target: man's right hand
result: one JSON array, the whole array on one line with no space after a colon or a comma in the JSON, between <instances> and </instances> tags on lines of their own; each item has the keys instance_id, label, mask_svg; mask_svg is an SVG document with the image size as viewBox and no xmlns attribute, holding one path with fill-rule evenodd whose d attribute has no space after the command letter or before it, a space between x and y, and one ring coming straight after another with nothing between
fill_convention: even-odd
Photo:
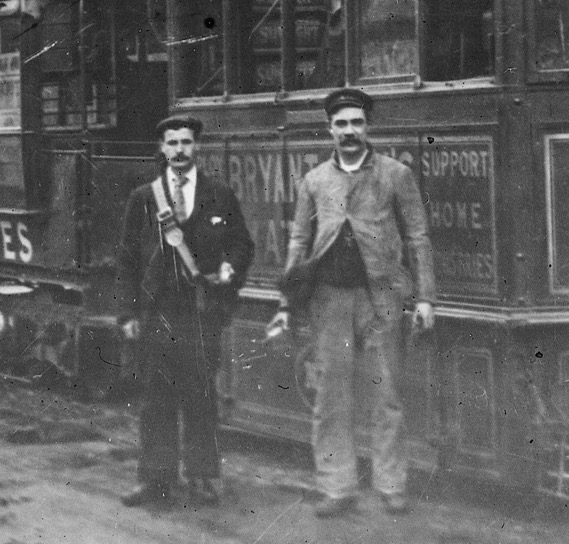
<instances>
[{"instance_id":1,"label":"man's right hand","mask_svg":"<svg viewBox=\"0 0 569 544\"><path fill-rule=\"evenodd\" d=\"M275 315L266 328L266 333L268 338L274 337L279 335L282 331L288 331L290 327L290 311L279 310Z\"/></svg>"},{"instance_id":2,"label":"man's right hand","mask_svg":"<svg viewBox=\"0 0 569 544\"><path fill-rule=\"evenodd\" d=\"M127 340L135 340L139 339L140 335L140 325L139 320L135 319L131 319L123 324L122 329L124 335Z\"/></svg>"}]
</instances>

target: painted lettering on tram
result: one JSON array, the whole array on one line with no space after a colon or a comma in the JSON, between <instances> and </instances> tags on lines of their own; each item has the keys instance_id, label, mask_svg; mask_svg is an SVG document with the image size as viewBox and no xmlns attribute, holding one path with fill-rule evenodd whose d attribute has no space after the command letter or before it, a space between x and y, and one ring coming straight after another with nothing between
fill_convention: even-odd
<instances>
[{"instance_id":1,"label":"painted lettering on tram","mask_svg":"<svg viewBox=\"0 0 569 544\"><path fill-rule=\"evenodd\" d=\"M28 228L26 224L20 221L15 221L4 219L0 221L0 233L2 244L2 260L9 261L27 263L31 262L33 255L33 246L28 235Z\"/></svg>"},{"instance_id":2,"label":"painted lettering on tram","mask_svg":"<svg viewBox=\"0 0 569 544\"><path fill-rule=\"evenodd\" d=\"M396 159L412 168L422 186L434 250L437 283L444 293L491 293L497 290L497 277L494 214L492 138L484 136L460 137L437 137L434 144L409 138L395 139L372 137L371 142L374 148L381 153ZM255 268L263 274L268 270L280 271L285 262L289 229L293 219L296 181L310 170L329 157L332 149L331 142L305 139L286 142L286 147L276 142L258 142L254 145L235 143L226 148L221 146L202 155L200 167L210 174L219 175L231 186L240 202L256 247Z\"/></svg>"},{"instance_id":3,"label":"painted lettering on tram","mask_svg":"<svg viewBox=\"0 0 569 544\"><path fill-rule=\"evenodd\" d=\"M450 150L442 149L437 146L435 149L424 151L421 156L421 165L422 169L421 173L424 177L445 178L454 178L458 177L474 179L487 179L489 174L488 170L489 166L489 152L485 150L464 149L460 150Z\"/></svg>"},{"instance_id":4,"label":"painted lettering on tram","mask_svg":"<svg viewBox=\"0 0 569 544\"><path fill-rule=\"evenodd\" d=\"M272 268L280 271L285 262L289 228L293 215L296 192L296 181L331 153L328 146L324 154L309 141L309 145L289 147L285 153L281 144L258 142L258 147L236 145L228 150L225 156L221 153L206 153L201 159L201 168L213 175L222 173L224 178L234 191L240 203L256 248L254 268L263 269ZM223 157L223 165L219 160L219 156Z\"/></svg>"},{"instance_id":5,"label":"painted lettering on tram","mask_svg":"<svg viewBox=\"0 0 569 544\"><path fill-rule=\"evenodd\" d=\"M435 270L438 287L445 293L491 294L497 291L496 243L494 201L492 142L491 137L450 137L436 137L436 145L425 141L421 146L419 175L424 190L432 243L435 251Z\"/></svg>"},{"instance_id":6,"label":"painted lettering on tram","mask_svg":"<svg viewBox=\"0 0 569 544\"><path fill-rule=\"evenodd\" d=\"M445 278L450 278L456 281L465 281L474 282L481 281L485 282L494 279L496 273L494 257L491 253L470 253L451 251L441 251L439 250L435 252L435 260L438 267L444 274Z\"/></svg>"},{"instance_id":7,"label":"painted lettering on tram","mask_svg":"<svg viewBox=\"0 0 569 544\"><path fill-rule=\"evenodd\" d=\"M482 215L482 202L468 202L462 201L458 202L438 201L429 201L428 205L430 218L431 227L435 228L458 229L471 229L475 230L483 228Z\"/></svg>"},{"instance_id":8,"label":"painted lettering on tram","mask_svg":"<svg viewBox=\"0 0 569 544\"><path fill-rule=\"evenodd\" d=\"M299 178L306 172L318 164L319 159L317 153L289 153L286 158L290 183L285 181L283 154L279 149L273 151L248 152L242 154L230 153L228 159L228 179L239 200L243 203L278 203L294 201L294 185L293 181Z\"/></svg>"},{"instance_id":9,"label":"painted lettering on tram","mask_svg":"<svg viewBox=\"0 0 569 544\"><path fill-rule=\"evenodd\" d=\"M285 232L288 231L287 226L288 222L272 218L257 219L248 217L247 222L251 236L255 244L255 257L257 262L263 266L270 266L281 267L284 265L286 252L286 239Z\"/></svg>"}]
</instances>

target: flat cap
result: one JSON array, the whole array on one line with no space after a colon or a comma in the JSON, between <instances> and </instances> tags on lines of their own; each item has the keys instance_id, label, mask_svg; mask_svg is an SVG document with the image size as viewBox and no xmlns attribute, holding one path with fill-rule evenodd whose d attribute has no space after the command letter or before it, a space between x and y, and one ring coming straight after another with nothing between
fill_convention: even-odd
<instances>
[{"instance_id":1,"label":"flat cap","mask_svg":"<svg viewBox=\"0 0 569 544\"><path fill-rule=\"evenodd\" d=\"M329 116L344 107L354 107L363 109L366 114L372 111L373 102L370 96L358 89L354 88L343 88L332 92L324 99L324 108L328 116Z\"/></svg>"},{"instance_id":2,"label":"flat cap","mask_svg":"<svg viewBox=\"0 0 569 544\"><path fill-rule=\"evenodd\" d=\"M156 133L158 138L162 138L165 131L169 129L176 130L182 128L187 128L192 130L196 139L201 133L203 128L203 124L201 120L188 116L180 114L177 114L164 119L159 122L156 127Z\"/></svg>"}]
</instances>

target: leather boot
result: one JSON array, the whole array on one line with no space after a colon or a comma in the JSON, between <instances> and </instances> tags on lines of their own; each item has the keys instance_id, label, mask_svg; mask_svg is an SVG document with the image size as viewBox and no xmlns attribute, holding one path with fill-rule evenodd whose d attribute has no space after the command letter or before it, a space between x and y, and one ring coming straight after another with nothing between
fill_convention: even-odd
<instances>
[{"instance_id":1,"label":"leather boot","mask_svg":"<svg viewBox=\"0 0 569 544\"><path fill-rule=\"evenodd\" d=\"M219 496L212 483L208 478L202 477L198 477L190 480L189 484L190 494L195 500L201 504L214 505L219 504Z\"/></svg>"}]
</instances>

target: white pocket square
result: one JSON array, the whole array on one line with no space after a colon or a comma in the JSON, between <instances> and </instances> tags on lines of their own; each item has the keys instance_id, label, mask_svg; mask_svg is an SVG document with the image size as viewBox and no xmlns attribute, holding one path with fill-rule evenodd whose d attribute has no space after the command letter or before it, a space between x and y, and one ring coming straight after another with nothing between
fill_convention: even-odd
<instances>
[{"instance_id":1,"label":"white pocket square","mask_svg":"<svg viewBox=\"0 0 569 544\"><path fill-rule=\"evenodd\" d=\"M210 220L210 221L212 225L216 225L223 222L223 221L222 217L216 216L212 216Z\"/></svg>"}]
</instances>

